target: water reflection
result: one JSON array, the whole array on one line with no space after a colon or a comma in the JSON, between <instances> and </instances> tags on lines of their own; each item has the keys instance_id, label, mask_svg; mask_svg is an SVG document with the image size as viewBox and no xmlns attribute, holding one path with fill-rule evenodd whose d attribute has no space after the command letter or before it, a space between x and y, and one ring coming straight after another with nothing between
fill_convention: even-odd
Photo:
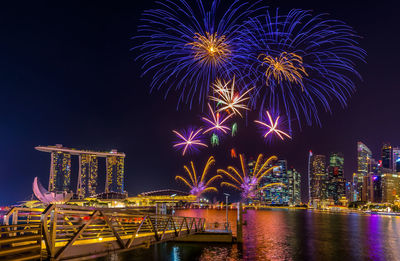
<instances>
[{"instance_id":1,"label":"water reflection","mask_svg":"<svg viewBox=\"0 0 400 261\"><path fill-rule=\"evenodd\" d=\"M338 213L325 213L302 210L288 210L281 209L277 210L260 211L249 210L244 215L244 220L248 223L243 229L244 241L242 245L236 244L231 245L221 244L163 243L153 246L149 249L142 249L118 255L119 260L204 260L208 261L231 260L365 260L400 260L400 217ZM185 210L177 212L177 215L197 217L205 217L208 223L225 222L225 211L211 210ZM231 210L229 214L228 221L235 225L236 211ZM237 229L233 225L234 235Z\"/></svg>"}]
</instances>

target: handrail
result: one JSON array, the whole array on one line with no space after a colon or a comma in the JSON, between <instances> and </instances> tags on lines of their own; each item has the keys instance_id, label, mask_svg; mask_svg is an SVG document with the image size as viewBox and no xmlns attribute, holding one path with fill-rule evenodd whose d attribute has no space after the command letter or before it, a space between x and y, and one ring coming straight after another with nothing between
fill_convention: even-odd
<instances>
[{"instance_id":1,"label":"handrail","mask_svg":"<svg viewBox=\"0 0 400 261\"><path fill-rule=\"evenodd\" d=\"M26 229L31 229L35 226L40 226L45 249L50 259L58 260L64 258L68 258L69 250L80 245L108 242L113 243L116 250L131 248L144 242L148 242L147 245L153 242L157 242L166 240L205 230L205 219L201 218L163 215L143 212L131 209L83 207L70 205L49 205L46 209L14 207L5 216L3 223L8 225L8 232L13 233L18 232L18 225L23 224Z\"/></svg>"}]
</instances>

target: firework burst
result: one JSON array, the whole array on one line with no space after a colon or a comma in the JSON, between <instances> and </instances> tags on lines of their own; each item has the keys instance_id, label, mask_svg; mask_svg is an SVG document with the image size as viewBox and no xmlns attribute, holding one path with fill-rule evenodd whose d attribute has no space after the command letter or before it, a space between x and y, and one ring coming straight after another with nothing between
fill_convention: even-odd
<instances>
[{"instance_id":1,"label":"firework burst","mask_svg":"<svg viewBox=\"0 0 400 261\"><path fill-rule=\"evenodd\" d=\"M236 1L226 8L219 7L219 0L209 1L196 0L190 3L185 0L167 0L158 2L159 8L145 11L142 16L143 24L138 27L139 36L133 38L140 42L134 49L141 53L136 58L144 62L143 67L144 71L142 75L148 74L152 75L151 89L165 89L165 97L173 88L178 94L178 104L183 102L192 104L195 97L201 105L206 101L209 93L209 87L215 80L217 76L226 76L228 68L233 68L237 50L236 45L239 27L253 14L265 8L257 3L253 4L243 3Z\"/></svg>"},{"instance_id":2,"label":"firework burst","mask_svg":"<svg viewBox=\"0 0 400 261\"><path fill-rule=\"evenodd\" d=\"M183 156L188 152L195 150L199 147L209 147L204 143L203 142L201 136L202 130L201 128L196 130L195 129L191 129L181 132L181 133L175 130L173 130L173 132L180 140L176 142L173 146L175 148L182 149L182 156Z\"/></svg>"},{"instance_id":3,"label":"firework burst","mask_svg":"<svg viewBox=\"0 0 400 261\"><path fill-rule=\"evenodd\" d=\"M303 62L301 57L293 53L282 52L279 57L273 57L269 55L264 54L260 54L258 58L263 57L262 61L262 65L267 65L267 69L265 73L267 85L272 85L276 80L279 85L283 81L288 81L300 85L303 91L303 81L302 83L303 76L308 76L303 66Z\"/></svg>"},{"instance_id":4,"label":"firework burst","mask_svg":"<svg viewBox=\"0 0 400 261\"><path fill-rule=\"evenodd\" d=\"M230 131L230 128L223 124L233 115L231 114L226 117L223 116L225 115L221 115L221 112L216 112L216 114L209 103L208 106L210 113L211 117L207 118L206 116L202 118L205 123L209 125L207 129L203 132L205 134L209 132L220 133L227 134L228 131Z\"/></svg>"},{"instance_id":5,"label":"firework burst","mask_svg":"<svg viewBox=\"0 0 400 261\"><path fill-rule=\"evenodd\" d=\"M261 115L265 108L285 115L288 121L290 131L292 122L297 121L300 128L304 120L308 126L315 122L320 125L318 113L321 108L330 112L330 103L335 100L345 107L349 98L355 89L354 79L361 78L356 69L356 62L364 62L365 51L359 47L358 42L359 37L351 27L340 21L331 19L326 15L314 15L309 11L295 9L284 15L278 13L270 14L249 19L243 26L239 37L240 63L231 71L238 76L238 82L241 86L256 87L251 94L251 107L259 109ZM239 72L235 71L239 68Z\"/></svg>"},{"instance_id":6,"label":"firework burst","mask_svg":"<svg viewBox=\"0 0 400 261\"><path fill-rule=\"evenodd\" d=\"M257 120L253 121L258 124L265 130L264 135L263 133L264 138L266 138L270 135L276 134L281 140L284 140L284 137L291 139L291 136L283 131L279 129L279 124L280 116L277 116L274 120L269 112L270 111L266 111L266 118L263 122L263 120L259 121Z\"/></svg>"},{"instance_id":7,"label":"firework burst","mask_svg":"<svg viewBox=\"0 0 400 261\"><path fill-rule=\"evenodd\" d=\"M241 117L243 117L240 110L250 110L246 104L245 104L250 98L248 95L252 88L248 89L241 94L235 90L235 76L232 81L222 82L219 78L213 86L213 91L216 97L212 96L209 97L210 100L215 101L219 107L218 112L223 111L228 111L234 114L238 114Z\"/></svg>"},{"instance_id":8,"label":"firework burst","mask_svg":"<svg viewBox=\"0 0 400 261\"><path fill-rule=\"evenodd\" d=\"M227 170L219 169L217 171L218 174L222 174L228 177L232 181L228 182L221 182L221 186L225 186L233 188L241 192L241 196L242 200L254 198L261 190L273 184L269 184L260 188L258 186L260 182L263 177L271 172L271 171L278 166L275 166L271 164L278 159L276 156L270 156L267 160L263 161L263 156L261 153L258 157L253 170L252 173L249 173L243 154L240 154L239 157L240 161L241 169L239 170L232 166L228 166Z\"/></svg>"},{"instance_id":9,"label":"firework burst","mask_svg":"<svg viewBox=\"0 0 400 261\"><path fill-rule=\"evenodd\" d=\"M190 194L198 197L207 192L213 191L218 192L217 188L211 186L212 182L223 177L220 175L215 175L210 178L207 181L206 177L208 173L211 166L215 164L215 160L212 155L208 160L204 168L201 176L197 176L195 167L193 161L190 162L190 167L184 165L184 169L190 179L177 175L175 179L183 182L190 190Z\"/></svg>"}]
</instances>

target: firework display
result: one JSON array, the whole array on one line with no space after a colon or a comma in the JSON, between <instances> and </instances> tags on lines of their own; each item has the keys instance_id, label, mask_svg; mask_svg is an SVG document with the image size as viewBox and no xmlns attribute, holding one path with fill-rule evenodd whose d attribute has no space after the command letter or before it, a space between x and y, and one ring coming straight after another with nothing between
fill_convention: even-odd
<instances>
[{"instance_id":1,"label":"firework display","mask_svg":"<svg viewBox=\"0 0 400 261\"><path fill-rule=\"evenodd\" d=\"M178 148L182 149L182 156L183 156L189 151L195 150L199 147L209 147L202 141L201 136L202 130L201 128L196 130L195 129L191 129L184 131L181 133L175 130L173 130L173 131L180 140L173 145L174 148Z\"/></svg>"},{"instance_id":2,"label":"firework display","mask_svg":"<svg viewBox=\"0 0 400 261\"><path fill-rule=\"evenodd\" d=\"M196 170L193 161L190 162L190 167L184 165L184 169L190 179L177 175L175 179L183 182L190 190L190 194L199 197L204 193L212 191L216 192L218 191L216 187L212 187L211 185L215 180L223 178L221 175L213 175L208 181L206 177L212 165L215 164L215 160L213 156L208 159L201 176L197 176Z\"/></svg>"},{"instance_id":3,"label":"firework display","mask_svg":"<svg viewBox=\"0 0 400 261\"><path fill-rule=\"evenodd\" d=\"M219 174L223 174L231 180L228 182L221 182L221 186L225 186L233 188L241 192L241 199L250 199L255 197L260 191L269 185L259 188L258 186L260 182L263 177L271 172L271 171L278 166L271 164L278 159L276 156L272 156L265 160L263 160L263 156L261 153L258 157L254 169L250 175L243 154L239 155L241 169L239 170L232 166L228 166L227 170L222 169L218 169L217 172Z\"/></svg>"},{"instance_id":4,"label":"firework display","mask_svg":"<svg viewBox=\"0 0 400 261\"><path fill-rule=\"evenodd\" d=\"M196 97L199 104L206 102L211 83L218 77L227 76L227 69L234 66L233 60L237 54L236 46L238 30L243 22L248 20L249 16L265 7L258 7L258 3L253 5L236 1L227 7L221 7L218 0L208 1L196 0L191 4L184 0L166 0L158 3L158 8L144 11L138 31L138 36L134 38L140 43L135 49L141 54L136 58L144 62L143 67L144 71L142 75L152 74L151 89L164 89L166 96L173 88L179 96L178 104L182 102L191 104Z\"/></svg>"},{"instance_id":5,"label":"firework display","mask_svg":"<svg viewBox=\"0 0 400 261\"><path fill-rule=\"evenodd\" d=\"M230 5L220 6L218 0L209 1L195 0L192 4L185 0L166 0L158 3L158 8L145 11L142 16L142 24L138 29L139 35L134 38L140 42L134 49L141 53L136 58L142 61L143 75L152 76L150 88L164 90L165 98L170 93L174 92L178 104L187 103L191 109L194 101L198 104L202 111L207 107L209 114L201 117L203 128L196 129L190 128L180 132L173 130L178 139L172 147L182 151L182 156L209 146L204 142L203 135L208 135L210 146L214 149L222 143L224 137L228 135L234 144L238 130L238 119L245 118L247 124L249 117L254 117L254 111L259 113L259 119L254 121L262 131L264 140L269 141L274 138L284 141L292 139L293 124L297 124L300 130L304 122L307 126L316 123L320 125L319 110L330 111L332 102L337 102L344 107L356 88L355 81L361 78L356 68L357 62L364 62L366 52L358 46L359 37L351 27L324 14L315 15L310 11L294 9L284 14L277 11L270 12L258 2L251 4L236 0ZM260 180L274 169L275 155L263 161L263 155L259 154L253 170L249 172L243 154L237 154L233 144L228 144L228 154L233 159L239 157L241 169L230 166L226 169L217 169L217 175L206 181L207 170L216 162L212 156L208 160L201 177L197 177L193 162L190 167L184 166L189 179L179 176L175 177L190 187L190 193L197 196L207 191L217 191L216 187L210 187L211 182L225 175L229 180L221 182L221 186L230 187L240 191L242 199L251 199L258 195L260 191L270 186L285 186L280 183L274 183L259 187Z\"/></svg>"},{"instance_id":6,"label":"firework display","mask_svg":"<svg viewBox=\"0 0 400 261\"><path fill-rule=\"evenodd\" d=\"M340 21L331 19L326 15L314 15L309 11L295 9L286 14L280 14L277 9L274 14L268 13L264 16L252 18L242 26L240 39L241 61L234 71L239 67L241 73L237 73L239 85L247 85L249 89L255 87L255 91L251 92L251 104L253 108L258 108L260 112L267 109L279 112L286 115L290 130L292 121L297 121L300 127L303 120L310 126L314 121L320 124L318 113L319 107L329 112L331 100L337 100L342 106L346 106L348 99L355 89L354 79L360 78L355 66L357 61L364 61L365 51L358 46L358 36L351 27Z\"/></svg>"},{"instance_id":7,"label":"firework display","mask_svg":"<svg viewBox=\"0 0 400 261\"><path fill-rule=\"evenodd\" d=\"M226 117L225 118L222 114L222 117L220 112L215 113L210 104L208 104L208 106L210 113L211 117L210 118L204 117L202 117L203 121L208 125L208 127L203 133L205 134L209 132L227 134L228 131L230 131L230 128L223 124L233 115L231 114Z\"/></svg>"},{"instance_id":8,"label":"firework display","mask_svg":"<svg viewBox=\"0 0 400 261\"><path fill-rule=\"evenodd\" d=\"M274 119L272 119L271 115L268 110L266 112L267 119L264 121L255 120L255 122L261 126L265 131L263 135L264 138L266 138L270 135L275 134L282 140L284 140L284 137L291 139L291 136L283 131L278 129L279 125L278 126L279 122L280 116L278 116Z\"/></svg>"},{"instance_id":9,"label":"firework display","mask_svg":"<svg viewBox=\"0 0 400 261\"><path fill-rule=\"evenodd\" d=\"M253 89L251 88L243 92L242 94L235 89L235 77L233 77L233 80L227 81L221 81L219 78L213 85L213 91L216 96L210 96L209 99L216 102L218 107L220 105L218 112L223 111L227 111L232 113L237 114L242 117L240 110L250 110L246 104L250 98L247 94Z\"/></svg>"}]
</instances>

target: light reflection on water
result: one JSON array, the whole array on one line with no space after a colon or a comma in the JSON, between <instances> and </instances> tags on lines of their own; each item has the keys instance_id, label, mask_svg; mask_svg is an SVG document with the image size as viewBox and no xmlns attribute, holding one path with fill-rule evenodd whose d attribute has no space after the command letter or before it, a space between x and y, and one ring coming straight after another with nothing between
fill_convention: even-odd
<instances>
[{"instance_id":1,"label":"light reflection on water","mask_svg":"<svg viewBox=\"0 0 400 261\"><path fill-rule=\"evenodd\" d=\"M242 245L179 243L164 243L153 246L148 249L141 249L119 255L118 260L203 260L208 261L231 260L365 260L400 260L400 217L338 213L324 213L302 210L294 210L276 209L260 211L248 210L243 217L247 224L243 229L243 237L244 241ZM175 215L198 217L205 217L208 223L225 222L225 211L219 210L191 210L178 211ZM232 210L229 214L229 223L236 224L236 211ZM236 235L236 228L233 224L233 231Z\"/></svg>"}]
</instances>

